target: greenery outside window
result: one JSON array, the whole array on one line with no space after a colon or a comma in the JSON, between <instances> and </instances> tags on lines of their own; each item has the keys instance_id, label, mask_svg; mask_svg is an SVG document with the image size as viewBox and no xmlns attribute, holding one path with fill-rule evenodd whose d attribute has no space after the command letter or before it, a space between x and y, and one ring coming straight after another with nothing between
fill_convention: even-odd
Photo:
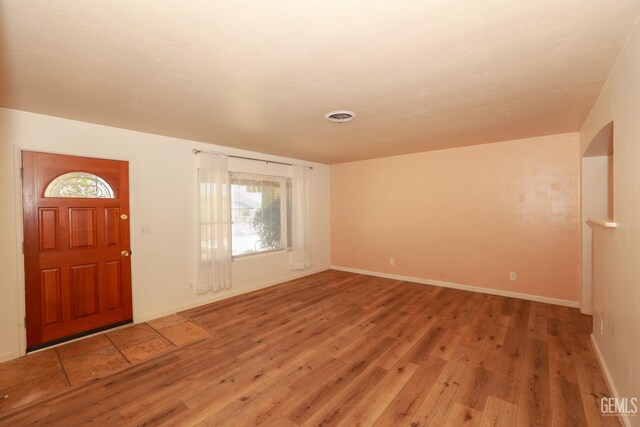
<instances>
[{"instance_id":1,"label":"greenery outside window","mask_svg":"<svg viewBox=\"0 0 640 427\"><path fill-rule=\"evenodd\" d=\"M239 173L230 173L231 181L232 255L236 257L275 251L284 250L291 248L291 214L292 210L291 197L291 178Z\"/></svg>"}]
</instances>

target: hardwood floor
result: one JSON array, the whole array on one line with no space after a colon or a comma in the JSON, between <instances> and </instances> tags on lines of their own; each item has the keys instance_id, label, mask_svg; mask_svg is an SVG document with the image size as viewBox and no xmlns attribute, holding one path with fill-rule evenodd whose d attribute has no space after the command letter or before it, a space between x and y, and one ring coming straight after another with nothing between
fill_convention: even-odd
<instances>
[{"instance_id":1,"label":"hardwood floor","mask_svg":"<svg viewBox=\"0 0 640 427\"><path fill-rule=\"evenodd\" d=\"M620 425L616 417L600 417L598 401L609 393L589 341L591 318L573 309L545 304L334 271L329 271L181 313L210 332L209 337L113 375L92 382L47 401L0 419L0 425L52 424L57 425L162 425L241 426L245 425L290 426L300 425L401 426Z\"/></svg>"}]
</instances>

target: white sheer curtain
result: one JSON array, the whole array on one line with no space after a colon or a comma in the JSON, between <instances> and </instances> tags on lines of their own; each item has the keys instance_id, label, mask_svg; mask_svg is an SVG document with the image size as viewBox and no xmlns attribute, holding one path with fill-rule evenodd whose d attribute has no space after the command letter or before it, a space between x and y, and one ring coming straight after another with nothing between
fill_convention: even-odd
<instances>
[{"instance_id":1,"label":"white sheer curtain","mask_svg":"<svg viewBox=\"0 0 640 427\"><path fill-rule=\"evenodd\" d=\"M225 154L200 152L198 156L198 204L200 239L199 258L197 277L197 293L203 293L231 288L231 238L230 181L228 167L228 158Z\"/></svg>"},{"instance_id":2,"label":"white sheer curtain","mask_svg":"<svg viewBox=\"0 0 640 427\"><path fill-rule=\"evenodd\" d=\"M310 241L309 200L309 167L294 165L292 168L292 239L292 269L300 270L310 268L313 262L312 257Z\"/></svg>"}]
</instances>

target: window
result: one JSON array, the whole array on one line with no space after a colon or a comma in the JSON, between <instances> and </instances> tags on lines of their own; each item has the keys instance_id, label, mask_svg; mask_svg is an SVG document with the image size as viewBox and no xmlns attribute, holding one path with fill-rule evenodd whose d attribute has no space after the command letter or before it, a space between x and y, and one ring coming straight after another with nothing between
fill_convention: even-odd
<instances>
[{"instance_id":1,"label":"window","mask_svg":"<svg viewBox=\"0 0 640 427\"><path fill-rule=\"evenodd\" d=\"M290 178L235 173L231 173L231 207L232 229L232 256L239 256L286 249L291 247L291 182Z\"/></svg>"},{"instance_id":2,"label":"window","mask_svg":"<svg viewBox=\"0 0 640 427\"><path fill-rule=\"evenodd\" d=\"M102 178L94 174L86 172L71 172L56 177L47 187L44 194L46 198L54 197L59 198L106 198L111 199L115 198L114 192L111 186Z\"/></svg>"}]
</instances>

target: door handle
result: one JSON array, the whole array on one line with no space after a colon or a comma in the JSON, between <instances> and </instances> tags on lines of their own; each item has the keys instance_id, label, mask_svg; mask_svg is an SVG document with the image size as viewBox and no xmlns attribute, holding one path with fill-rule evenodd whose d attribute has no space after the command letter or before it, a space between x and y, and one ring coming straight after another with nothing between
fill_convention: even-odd
<instances>
[{"instance_id":1,"label":"door handle","mask_svg":"<svg viewBox=\"0 0 640 427\"><path fill-rule=\"evenodd\" d=\"M121 256L126 257L128 257L130 254L130 252L125 250L121 252Z\"/></svg>"}]
</instances>

